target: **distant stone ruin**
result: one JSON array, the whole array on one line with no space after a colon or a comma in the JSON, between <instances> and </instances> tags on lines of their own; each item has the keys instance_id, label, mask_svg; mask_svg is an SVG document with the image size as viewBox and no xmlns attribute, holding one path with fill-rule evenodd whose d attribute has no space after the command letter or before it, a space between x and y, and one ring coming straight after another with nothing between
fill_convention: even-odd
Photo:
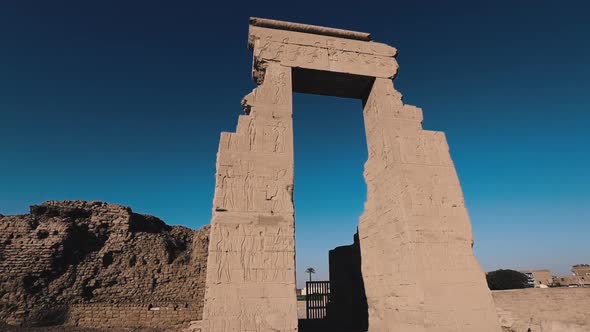
<instances>
[{"instance_id":1,"label":"distant stone ruin","mask_svg":"<svg viewBox=\"0 0 590 332\"><path fill-rule=\"evenodd\" d=\"M248 41L254 54L253 77L258 86L242 102L245 114L239 116L236 133L222 133L219 146L204 310L200 330L211 332L248 331L296 331L298 327L295 282L294 208L293 204L294 172L292 115L292 92L308 93L360 99L363 103L363 111L369 154L364 173L368 191L365 209L359 224L359 236L362 274L368 307L368 331L436 332L453 331L499 332L500 328L492 298L483 274L472 252L473 236L459 181L449 151L444 132L422 130L422 112L419 108L404 104L392 81L397 72L396 48L372 41L366 33L251 17Z\"/></svg>"},{"instance_id":2,"label":"distant stone ruin","mask_svg":"<svg viewBox=\"0 0 590 332\"><path fill-rule=\"evenodd\" d=\"M127 207L99 202L67 201L52 201L31 207L30 214L0 217L0 323L29 326L65 325L98 328L163 328L175 330L188 326L191 320L201 319L205 284L208 237L208 226L198 231L179 226L168 226L158 218L134 213Z\"/></svg>"}]
</instances>

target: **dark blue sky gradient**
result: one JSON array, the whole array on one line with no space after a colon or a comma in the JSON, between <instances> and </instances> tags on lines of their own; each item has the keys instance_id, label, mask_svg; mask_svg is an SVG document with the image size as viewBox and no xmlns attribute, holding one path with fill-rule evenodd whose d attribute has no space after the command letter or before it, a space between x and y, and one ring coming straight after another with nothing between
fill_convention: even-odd
<instances>
[{"instance_id":1,"label":"dark blue sky gradient","mask_svg":"<svg viewBox=\"0 0 590 332\"><path fill-rule=\"evenodd\" d=\"M217 144L220 131L234 131L242 97L255 87L250 78L251 54L246 47L249 15L372 32L374 39L398 47L400 70L395 86L403 93L405 102L424 108L424 128L446 132L470 213L476 240L475 250L484 269L509 268L551 268L556 273L566 273L573 263L590 263L587 237L590 232L589 148L590 97L590 6L582 1L486 1L345 2L185 1L3 1L0 5L0 214L25 213L29 205L52 199L95 199L132 206L135 211L156 215L169 223L197 227L210 222ZM363 207L366 189L362 175L366 149L360 101L296 94L294 100L296 170L297 264L300 273L308 266L316 267L318 279L327 277L327 249L350 242Z\"/></svg>"}]
</instances>

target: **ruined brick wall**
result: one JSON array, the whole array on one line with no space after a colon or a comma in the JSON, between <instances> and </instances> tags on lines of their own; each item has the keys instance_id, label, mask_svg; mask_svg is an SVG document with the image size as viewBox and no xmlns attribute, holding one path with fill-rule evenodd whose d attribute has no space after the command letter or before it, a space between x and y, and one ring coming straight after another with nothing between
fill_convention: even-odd
<instances>
[{"instance_id":1,"label":"ruined brick wall","mask_svg":"<svg viewBox=\"0 0 590 332\"><path fill-rule=\"evenodd\" d=\"M534 331L551 332L590 332L590 288L550 288L546 289L530 288L517 290L493 291L492 293L500 321L505 331L520 332Z\"/></svg>"},{"instance_id":2,"label":"ruined brick wall","mask_svg":"<svg viewBox=\"0 0 590 332\"><path fill-rule=\"evenodd\" d=\"M187 325L189 321L201 319L205 285L209 227L197 231L179 226L168 226L158 218L134 213L127 207L99 202L69 201L50 201L31 208L29 215L0 216L0 308L0 322L18 325L39 325L58 324L101 327L157 327L166 328Z\"/></svg>"}]
</instances>

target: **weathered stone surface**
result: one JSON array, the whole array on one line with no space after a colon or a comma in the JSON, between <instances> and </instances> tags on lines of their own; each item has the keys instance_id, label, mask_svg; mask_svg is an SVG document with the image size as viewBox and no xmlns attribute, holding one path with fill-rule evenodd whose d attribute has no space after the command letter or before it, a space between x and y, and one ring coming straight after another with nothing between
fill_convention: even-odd
<instances>
[{"instance_id":1,"label":"weathered stone surface","mask_svg":"<svg viewBox=\"0 0 590 332\"><path fill-rule=\"evenodd\" d=\"M293 219L293 154L291 94L294 84L298 91L362 99L369 155L365 168L368 196L359 227L362 271L369 310L369 331L439 332L444 331L500 331L495 308L483 274L472 252L473 242L469 218L465 208L461 189L443 133L422 130L422 110L403 103L391 80L397 72L396 50L389 46L368 41L362 33L276 21L254 19L250 27L249 44L254 54L253 76L259 86L242 101L247 115L239 117L236 133L222 133L219 147L204 316L197 328L210 332L241 331L293 331L297 329L297 309L295 301ZM341 91L323 87L332 84L342 87Z\"/></svg>"},{"instance_id":2,"label":"weathered stone surface","mask_svg":"<svg viewBox=\"0 0 590 332\"><path fill-rule=\"evenodd\" d=\"M395 91L390 80L377 78L365 103L364 115L369 157L365 167L365 177L368 189L365 211L360 219L359 230L362 259L362 272L369 309L369 331L499 331L494 305L483 274L472 252L472 233L459 182L448 149L444 133L427 131L421 129L422 113L420 109L402 103L400 94Z\"/></svg>"},{"instance_id":3,"label":"weathered stone surface","mask_svg":"<svg viewBox=\"0 0 590 332\"><path fill-rule=\"evenodd\" d=\"M328 36L307 34L299 32L280 30L250 26L249 44L254 54L254 72L257 73L260 69L261 64L269 62L278 62L285 66L376 77L391 78L395 76L398 66L394 57L396 53L395 48L383 44Z\"/></svg>"},{"instance_id":4,"label":"weathered stone surface","mask_svg":"<svg viewBox=\"0 0 590 332\"><path fill-rule=\"evenodd\" d=\"M365 41L370 41L371 37L369 33L326 27L290 22L269 19L252 17L250 19L250 26L264 27L274 29L308 33L318 35L322 35L338 37L349 39L353 39Z\"/></svg>"},{"instance_id":5,"label":"weathered stone surface","mask_svg":"<svg viewBox=\"0 0 590 332\"><path fill-rule=\"evenodd\" d=\"M540 331L545 332L590 332L590 288L569 288L554 288L542 289L536 288L501 291L493 291L492 293L502 327L508 331L515 332Z\"/></svg>"},{"instance_id":6,"label":"weathered stone surface","mask_svg":"<svg viewBox=\"0 0 590 332\"><path fill-rule=\"evenodd\" d=\"M67 201L50 201L40 205L32 206L30 214L0 217L0 314L0 322L19 325L36 325L59 324L100 328L122 327L167 328L180 327L201 317L204 293L208 239L208 228L196 231L180 226L168 226L158 218L134 213L127 207L99 202Z\"/></svg>"},{"instance_id":7,"label":"weathered stone surface","mask_svg":"<svg viewBox=\"0 0 590 332\"><path fill-rule=\"evenodd\" d=\"M297 331L297 308L295 290L295 261L293 199L293 145L291 103L291 73L289 68L276 64L270 64L265 68L264 82L244 99L243 104L248 114L240 117L236 133L222 133L217 161L217 173L208 263L207 282L203 320L199 325L203 331Z\"/></svg>"}]
</instances>

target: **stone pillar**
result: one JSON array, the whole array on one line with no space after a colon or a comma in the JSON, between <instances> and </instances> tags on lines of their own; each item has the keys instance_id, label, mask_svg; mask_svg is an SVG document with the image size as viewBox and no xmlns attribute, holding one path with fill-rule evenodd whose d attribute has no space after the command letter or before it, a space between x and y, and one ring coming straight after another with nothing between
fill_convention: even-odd
<instances>
[{"instance_id":1,"label":"stone pillar","mask_svg":"<svg viewBox=\"0 0 590 332\"><path fill-rule=\"evenodd\" d=\"M239 117L236 133L222 133L218 153L213 217L211 225L204 313L201 330L210 332L241 331L297 331L297 306L296 301L293 190L293 157L291 69L272 62L257 76L262 83L242 101L247 114Z\"/></svg>"},{"instance_id":2,"label":"stone pillar","mask_svg":"<svg viewBox=\"0 0 590 332\"><path fill-rule=\"evenodd\" d=\"M362 271L369 310L369 331L437 332L500 331L494 305L483 274L472 252L473 241L469 218L464 203L462 192L443 132L421 130L422 113L419 108L403 104L399 93L394 90L391 79L376 78L369 95L364 102L364 116L369 154L364 173L368 190L364 213L361 217L359 230L362 259Z\"/></svg>"}]
</instances>

